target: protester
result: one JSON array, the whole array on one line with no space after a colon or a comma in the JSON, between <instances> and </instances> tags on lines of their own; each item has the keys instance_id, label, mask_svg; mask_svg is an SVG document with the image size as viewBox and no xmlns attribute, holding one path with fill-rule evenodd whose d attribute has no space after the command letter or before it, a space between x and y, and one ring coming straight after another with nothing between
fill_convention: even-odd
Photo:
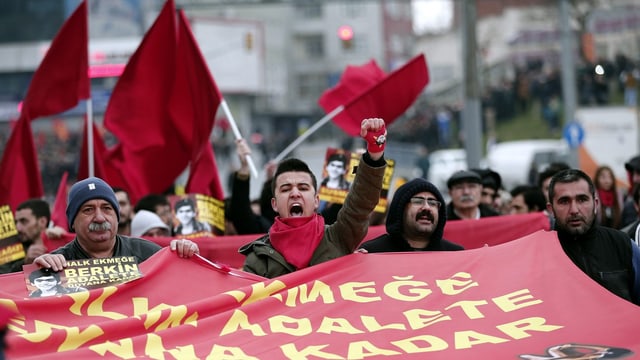
<instances>
[{"instance_id":1,"label":"protester","mask_svg":"<svg viewBox=\"0 0 640 360\"><path fill-rule=\"evenodd\" d=\"M131 225L131 237L138 237L142 236L147 237L167 237L171 236L171 228L165 224L157 214L153 212L145 210L139 210L134 216Z\"/></svg>"},{"instance_id":2,"label":"protester","mask_svg":"<svg viewBox=\"0 0 640 360\"><path fill-rule=\"evenodd\" d=\"M501 215L491 207L481 202L482 180L479 174L473 171L467 170L461 170L456 172L448 179L447 184L451 200L447 206L446 213L449 220L474 219L478 219L484 217L496 216Z\"/></svg>"},{"instance_id":3,"label":"protester","mask_svg":"<svg viewBox=\"0 0 640 360\"><path fill-rule=\"evenodd\" d=\"M640 184L640 154L632 158L628 161L624 165L627 172L628 180L630 184L629 193L624 201L622 213L621 218L620 227L624 227L632 223L637 217L637 213L635 209L633 199L630 193L635 185Z\"/></svg>"},{"instance_id":4,"label":"protester","mask_svg":"<svg viewBox=\"0 0 640 360\"><path fill-rule=\"evenodd\" d=\"M571 168L567 163L561 162L553 162L547 166L544 170L539 173L538 176L537 183L544 195L547 202L549 202L548 196L549 190L549 186L552 176L561 171L566 170Z\"/></svg>"},{"instance_id":5,"label":"protester","mask_svg":"<svg viewBox=\"0 0 640 360\"><path fill-rule=\"evenodd\" d=\"M166 195L160 194L148 194L139 199L134 208L134 213L137 213L142 210L145 210L153 212L158 215L167 226L172 229L174 225L174 219L171 204L169 200Z\"/></svg>"},{"instance_id":6,"label":"protester","mask_svg":"<svg viewBox=\"0 0 640 360\"><path fill-rule=\"evenodd\" d=\"M76 233L74 240L48 254L44 254L36 258L34 263L43 268L60 271L67 265L67 260L131 256L135 257L137 263L144 261L161 249L159 245L147 240L118 234L118 226L120 219L120 213L119 204L112 188L100 178L90 177L74 184L69 191L66 212L69 230ZM199 252L198 246L194 242L184 239L170 241L170 249L177 252L179 257L190 257Z\"/></svg>"},{"instance_id":7,"label":"protester","mask_svg":"<svg viewBox=\"0 0 640 360\"><path fill-rule=\"evenodd\" d=\"M546 211L546 198L539 187L528 185L520 185L515 187L511 190L510 214L523 214L535 212Z\"/></svg>"},{"instance_id":8,"label":"protester","mask_svg":"<svg viewBox=\"0 0 640 360\"><path fill-rule=\"evenodd\" d=\"M355 179L335 223L325 227L324 220L317 212L319 201L317 180L305 162L295 158L284 160L279 164L274 177L272 207L279 213L268 234L240 248L239 252L246 256L243 270L269 278L286 274L336 258L353 252L367 233L369 222L369 217L379 200L386 163L383 156L386 139L386 133L384 121L378 118L370 118L362 121L360 134L367 142L367 151L362 157L357 168Z\"/></svg>"},{"instance_id":9,"label":"protester","mask_svg":"<svg viewBox=\"0 0 640 360\"><path fill-rule=\"evenodd\" d=\"M636 244L636 245L640 246L640 189L640 185L635 185L632 190L631 195L636 211L637 216L635 221L628 225L622 228L621 231L625 232Z\"/></svg>"},{"instance_id":10,"label":"protester","mask_svg":"<svg viewBox=\"0 0 640 360\"><path fill-rule=\"evenodd\" d=\"M116 196L120 208L120 212L118 228L118 234L123 235L130 235L131 229L131 221L133 217L133 209L128 192L121 188L113 188L113 190Z\"/></svg>"},{"instance_id":11,"label":"protester","mask_svg":"<svg viewBox=\"0 0 640 360\"><path fill-rule=\"evenodd\" d=\"M35 258L42 254L46 253L47 250L42 238L49 223L50 219L50 209L48 203L43 200L34 198L25 201L17 206L14 217L19 240L20 240L25 253L25 257L0 265L0 274L22 271L22 265L32 263Z\"/></svg>"},{"instance_id":12,"label":"protester","mask_svg":"<svg viewBox=\"0 0 640 360\"><path fill-rule=\"evenodd\" d=\"M482 183L481 202L494 209L498 213L500 213L503 204L501 203L502 198L500 193L502 189L502 183L501 176L497 172L487 168L488 169L470 169L480 175Z\"/></svg>"},{"instance_id":13,"label":"protester","mask_svg":"<svg viewBox=\"0 0 640 360\"><path fill-rule=\"evenodd\" d=\"M553 214L555 218L555 229L562 248L577 267L599 284L618 296L636 304L640 304L640 250L623 231L597 225L596 219L599 203L594 185L590 177L582 171L576 169L562 170L553 176L550 183L548 208Z\"/></svg>"},{"instance_id":14,"label":"protester","mask_svg":"<svg viewBox=\"0 0 640 360\"><path fill-rule=\"evenodd\" d=\"M596 170L593 180L600 203L600 207L598 212L597 221L601 225L617 229L620 228L622 205L622 194L619 193L616 184L616 179L612 169L608 166L599 166Z\"/></svg>"},{"instance_id":15,"label":"protester","mask_svg":"<svg viewBox=\"0 0 640 360\"><path fill-rule=\"evenodd\" d=\"M240 163L240 167L232 176L231 196L229 202L228 213L225 214L226 218L230 221L238 234L262 234L267 232L273 223L274 216L270 217L264 216L252 209L250 198L250 171L247 156L251 156L251 151L248 145L244 139L238 139L236 142L236 150ZM270 176L265 184L271 186Z\"/></svg>"},{"instance_id":16,"label":"protester","mask_svg":"<svg viewBox=\"0 0 640 360\"><path fill-rule=\"evenodd\" d=\"M415 251L441 251L464 250L462 246L447 240L443 238L444 227L447 219L444 198L433 184L422 178L416 178L400 186L395 192L392 200L388 208L386 223L386 233L376 238L363 243L360 247L368 252L392 252Z\"/></svg>"}]
</instances>

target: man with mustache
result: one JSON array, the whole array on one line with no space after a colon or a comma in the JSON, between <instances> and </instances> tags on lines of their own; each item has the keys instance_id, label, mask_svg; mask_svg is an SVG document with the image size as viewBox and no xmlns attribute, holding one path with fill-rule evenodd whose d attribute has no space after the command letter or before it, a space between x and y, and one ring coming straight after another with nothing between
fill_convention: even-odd
<instances>
[{"instance_id":1,"label":"man with mustache","mask_svg":"<svg viewBox=\"0 0 640 360\"><path fill-rule=\"evenodd\" d=\"M66 213L68 220L69 231L77 233L74 240L48 254L44 254L36 258L33 262L43 268L50 269L57 272L67 266L67 260L71 260L133 256L139 263L150 257L162 248L155 243L147 240L117 234L120 215L118 199L110 186L100 178L90 177L74 184L69 191L68 202ZM190 257L199 252L198 245L188 239L171 240L170 247L181 257Z\"/></svg>"},{"instance_id":2,"label":"man with mustache","mask_svg":"<svg viewBox=\"0 0 640 360\"><path fill-rule=\"evenodd\" d=\"M624 232L598 225L596 221L599 200L595 194L595 187L590 177L582 171L575 169L568 169L555 174L551 179L549 189L549 202L546 206L555 218L555 228L562 248L575 265L596 282L618 296L636 304L640 304L640 250Z\"/></svg>"},{"instance_id":3,"label":"man with mustache","mask_svg":"<svg viewBox=\"0 0 640 360\"><path fill-rule=\"evenodd\" d=\"M479 218L501 215L489 206L481 202L482 190L482 178L478 173L468 170L461 170L456 172L448 179L447 184L451 200L447 206L447 220L481 219Z\"/></svg>"},{"instance_id":4,"label":"man with mustache","mask_svg":"<svg viewBox=\"0 0 640 360\"><path fill-rule=\"evenodd\" d=\"M443 196L433 184L422 178L416 178L398 187L388 208L386 223L386 229L387 233L364 243L359 247L369 252L394 252L417 251L452 251L465 249L460 245L449 241L443 238L444 227L447 219Z\"/></svg>"},{"instance_id":5,"label":"man with mustache","mask_svg":"<svg viewBox=\"0 0 640 360\"><path fill-rule=\"evenodd\" d=\"M271 205L278 214L267 234L240 248L239 252L246 256L243 270L268 278L272 278L337 258L352 253L362 241L368 230L369 217L379 200L386 163L383 156L386 139L385 122L379 118L370 118L362 121L360 135L367 141L367 152L363 154L356 171L356 175L342 208L338 213L336 222L325 226L324 219L317 212L319 205L318 187L316 178L304 161L293 158L280 162L276 170L272 183L273 195Z\"/></svg>"}]
</instances>

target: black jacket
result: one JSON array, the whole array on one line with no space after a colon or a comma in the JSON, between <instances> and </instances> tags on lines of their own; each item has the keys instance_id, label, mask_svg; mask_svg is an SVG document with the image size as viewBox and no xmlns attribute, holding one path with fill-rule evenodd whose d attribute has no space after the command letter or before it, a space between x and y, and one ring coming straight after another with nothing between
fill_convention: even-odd
<instances>
[{"instance_id":1,"label":"black jacket","mask_svg":"<svg viewBox=\"0 0 640 360\"><path fill-rule=\"evenodd\" d=\"M578 237L558 230L558 238L563 249L573 263L591 278L610 291L620 297L640 305L639 295L640 291L638 278L639 274L634 270L634 255L636 261L640 261L637 257L640 253L631 248L635 246L624 232L614 229L595 225L586 233Z\"/></svg>"},{"instance_id":2,"label":"black jacket","mask_svg":"<svg viewBox=\"0 0 640 360\"><path fill-rule=\"evenodd\" d=\"M463 250L465 249L461 246L442 238L445 224L447 220L447 215L442 195L434 185L427 181L421 178L416 178L406 183L397 189L389 206L386 222L386 229L387 233L361 244L360 248L365 249L369 252L392 252L415 251L440 251ZM404 213L406 206L409 202L412 196L421 192L429 192L434 195L441 204L442 204L438 210L438 223L429 240L428 246L421 249L412 248L403 236Z\"/></svg>"}]
</instances>

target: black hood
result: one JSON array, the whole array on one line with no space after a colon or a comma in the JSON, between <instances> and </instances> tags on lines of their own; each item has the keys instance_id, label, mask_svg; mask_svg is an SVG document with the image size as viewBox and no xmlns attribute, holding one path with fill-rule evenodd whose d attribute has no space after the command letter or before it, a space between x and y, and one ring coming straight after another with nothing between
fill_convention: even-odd
<instances>
[{"instance_id":1,"label":"black hood","mask_svg":"<svg viewBox=\"0 0 640 360\"><path fill-rule=\"evenodd\" d=\"M445 201L439 190L433 184L422 178L416 178L398 187L389 206L386 221L386 232L394 238L402 239L402 230L404 218L404 211L406 206L414 195L421 192L431 192L441 204L438 210L438 223L434 232L431 237L430 242L439 242L442 238L445 224L447 219Z\"/></svg>"}]
</instances>

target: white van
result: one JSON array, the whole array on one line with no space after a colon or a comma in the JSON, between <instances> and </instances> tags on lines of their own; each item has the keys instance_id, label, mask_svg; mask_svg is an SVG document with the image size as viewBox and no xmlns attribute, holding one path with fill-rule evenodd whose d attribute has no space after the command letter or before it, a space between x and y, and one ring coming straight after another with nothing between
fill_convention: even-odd
<instances>
[{"instance_id":1,"label":"white van","mask_svg":"<svg viewBox=\"0 0 640 360\"><path fill-rule=\"evenodd\" d=\"M533 169L537 173L544 169L549 164L553 162L569 162L569 148L565 140L545 139L538 140L530 140L508 141L495 144L489 150L486 159L486 165L491 169L497 172L501 175L504 190L510 191L515 186L529 183L529 175Z\"/></svg>"}]
</instances>

